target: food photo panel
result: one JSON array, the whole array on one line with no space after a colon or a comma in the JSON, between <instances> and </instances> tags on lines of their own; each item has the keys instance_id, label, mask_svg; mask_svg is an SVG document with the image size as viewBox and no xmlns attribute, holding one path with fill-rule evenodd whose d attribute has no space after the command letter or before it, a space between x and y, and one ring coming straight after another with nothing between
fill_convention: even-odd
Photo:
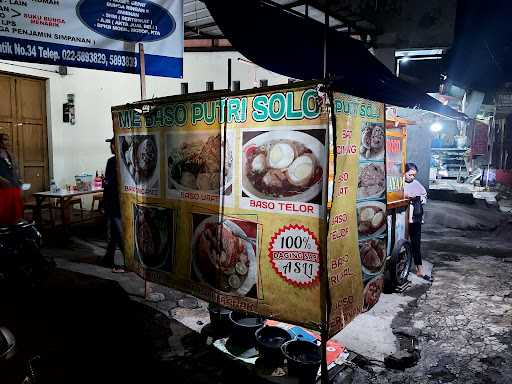
<instances>
[{"instance_id":1,"label":"food photo panel","mask_svg":"<svg viewBox=\"0 0 512 384\"><path fill-rule=\"evenodd\" d=\"M360 161L369 160L375 160L384 161L385 147L385 131L383 123L366 122L361 125L361 134L360 157Z\"/></svg>"},{"instance_id":2,"label":"food photo panel","mask_svg":"<svg viewBox=\"0 0 512 384\"><path fill-rule=\"evenodd\" d=\"M172 272L175 242L175 223L172 209L140 204L133 204L134 230L134 247L135 257L145 268L167 272Z\"/></svg>"},{"instance_id":3,"label":"food photo panel","mask_svg":"<svg viewBox=\"0 0 512 384\"><path fill-rule=\"evenodd\" d=\"M372 276L379 273L383 270L385 263L387 247L385 235L384 235L377 238L369 239L359 242L359 251L361 262L363 274L367 277Z\"/></svg>"},{"instance_id":4,"label":"food photo panel","mask_svg":"<svg viewBox=\"0 0 512 384\"><path fill-rule=\"evenodd\" d=\"M386 207L385 200L379 201L368 201L358 202L356 205L357 219L359 238L361 240L383 234L386 230L387 226Z\"/></svg>"},{"instance_id":5,"label":"food photo panel","mask_svg":"<svg viewBox=\"0 0 512 384\"><path fill-rule=\"evenodd\" d=\"M160 167L159 152L160 140L157 134L127 134L118 136L118 151L122 184L122 190L125 192L155 197L160 197Z\"/></svg>"},{"instance_id":6,"label":"food photo panel","mask_svg":"<svg viewBox=\"0 0 512 384\"><path fill-rule=\"evenodd\" d=\"M257 233L258 223L224 216L221 224L219 215L210 215L198 213L192 213L192 220L193 225L191 254L191 276L193 280L206 284L220 291L246 297L257 297L256 283L257 279Z\"/></svg>"},{"instance_id":7,"label":"food photo panel","mask_svg":"<svg viewBox=\"0 0 512 384\"><path fill-rule=\"evenodd\" d=\"M384 287L384 274L380 274L376 276L369 279L364 282L363 299L363 312L370 310L379 300L380 296L383 291Z\"/></svg>"},{"instance_id":8,"label":"food photo panel","mask_svg":"<svg viewBox=\"0 0 512 384\"><path fill-rule=\"evenodd\" d=\"M282 130L262 131L246 130L242 131L241 170L241 208L252 209L271 212L318 216L322 203L322 188L326 177L325 156L325 140L326 130L322 129Z\"/></svg>"},{"instance_id":9,"label":"food photo panel","mask_svg":"<svg viewBox=\"0 0 512 384\"><path fill-rule=\"evenodd\" d=\"M172 132L166 135L166 152L167 198L201 202L211 204L219 204L221 194L228 198L227 206L232 200L233 164L233 131L227 131L225 143L222 132L212 130L201 132ZM225 182L221 185L223 174Z\"/></svg>"},{"instance_id":10,"label":"food photo panel","mask_svg":"<svg viewBox=\"0 0 512 384\"><path fill-rule=\"evenodd\" d=\"M359 164L359 172L357 196L358 201L362 200L377 199L383 198L386 190L386 179L385 166L384 162L363 162Z\"/></svg>"}]
</instances>

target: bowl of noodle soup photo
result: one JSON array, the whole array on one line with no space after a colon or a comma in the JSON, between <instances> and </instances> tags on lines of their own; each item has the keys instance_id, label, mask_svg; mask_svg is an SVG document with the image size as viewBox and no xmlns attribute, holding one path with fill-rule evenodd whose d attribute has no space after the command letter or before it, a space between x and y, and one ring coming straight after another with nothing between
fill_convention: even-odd
<instances>
[{"instance_id":1,"label":"bowl of noodle soup photo","mask_svg":"<svg viewBox=\"0 0 512 384\"><path fill-rule=\"evenodd\" d=\"M308 202L316 198L321 193L324 176L325 146L313 135L299 131L272 131L262 133L249 139L243 146L242 153L242 188L245 195L254 198L276 200ZM311 133L317 130L310 130ZM322 130L317 131L321 132L326 133Z\"/></svg>"}]
</instances>

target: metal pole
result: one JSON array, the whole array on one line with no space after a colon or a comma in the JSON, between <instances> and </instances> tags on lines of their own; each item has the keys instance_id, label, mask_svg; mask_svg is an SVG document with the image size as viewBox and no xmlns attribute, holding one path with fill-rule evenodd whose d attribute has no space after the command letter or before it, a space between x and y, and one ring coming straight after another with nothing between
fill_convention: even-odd
<instances>
[{"instance_id":1,"label":"metal pole","mask_svg":"<svg viewBox=\"0 0 512 384\"><path fill-rule=\"evenodd\" d=\"M144 100L146 97L146 93L145 70L145 65L144 48L143 43L138 43L139 49L140 74L139 79L140 77L140 90L141 100ZM148 299L149 294L151 294L151 288L148 281L146 279L144 273L144 299Z\"/></svg>"},{"instance_id":2,"label":"metal pole","mask_svg":"<svg viewBox=\"0 0 512 384\"><path fill-rule=\"evenodd\" d=\"M232 90L231 82L232 74L231 65L232 67L232 60L230 57L228 60L228 76L227 85L227 89Z\"/></svg>"},{"instance_id":3,"label":"metal pole","mask_svg":"<svg viewBox=\"0 0 512 384\"><path fill-rule=\"evenodd\" d=\"M146 98L146 92L145 71L145 65L144 52L144 48L143 43L139 43L139 50L140 70L140 84L141 100L147 99Z\"/></svg>"},{"instance_id":4,"label":"metal pole","mask_svg":"<svg viewBox=\"0 0 512 384\"><path fill-rule=\"evenodd\" d=\"M327 269L327 243L328 221L327 199L324 199L323 225L324 229L322 239L324 244L323 249L321 273L321 319L322 323L321 330L321 352L322 356L321 365L321 384L329 384L327 358L327 342L329 337L328 316L328 304L329 296ZM324 12L324 41L323 74L324 82L327 78L327 51L329 27L329 16L328 12L329 6L329 0L326 0ZM327 164L329 164L329 134L327 133L326 147L327 159ZM327 198L328 194L327 191L324 191L323 195ZM328 180L323 188L328 189ZM329 113L329 120L331 117Z\"/></svg>"},{"instance_id":5,"label":"metal pole","mask_svg":"<svg viewBox=\"0 0 512 384\"><path fill-rule=\"evenodd\" d=\"M325 190L323 194L323 200L325 203L325 209L323 219L323 226L322 237L323 245L321 261L322 268L321 271L321 285L320 289L321 293L322 320L321 339L322 346L321 379L322 384L327 384L329 381L328 376L327 353L327 343L329 339L329 316L331 309L331 299L329 290L328 261L328 240L327 238L329 230L329 212L327 206L328 201L330 196L328 192L329 178L324 186ZM327 170L326 174L330 175L330 154L328 149L331 147L331 138L329 133L332 123L332 142L333 148L336 148L337 137L336 134L336 119L334 109L334 97L332 89L328 88L327 95L329 100L328 111L328 120L329 128L326 139L326 158ZM336 168L337 156L335 151L333 164L334 168L334 180L336 174L335 172Z\"/></svg>"},{"instance_id":6,"label":"metal pole","mask_svg":"<svg viewBox=\"0 0 512 384\"><path fill-rule=\"evenodd\" d=\"M489 155L489 159L488 163L492 165L493 155L493 151L496 127L496 123L495 118L493 115L489 121L488 137ZM492 124L491 126L491 122L492 120Z\"/></svg>"},{"instance_id":7,"label":"metal pole","mask_svg":"<svg viewBox=\"0 0 512 384\"><path fill-rule=\"evenodd\" d=\"M328 41L329 23L329 16L327 11L329 6L329 2L330 1L326 0L326 7L324 13L324 45L323 66L323 74L324 80L327 76L327 45Z\"/></svg>"}]
</instances>

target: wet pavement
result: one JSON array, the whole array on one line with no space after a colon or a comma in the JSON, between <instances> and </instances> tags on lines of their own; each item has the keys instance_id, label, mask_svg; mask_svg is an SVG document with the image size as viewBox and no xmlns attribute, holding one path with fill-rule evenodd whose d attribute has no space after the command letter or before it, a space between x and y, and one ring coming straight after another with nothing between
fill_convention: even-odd
<instances>
[{"instance_id":1,"label":"wet pavement","mask_svg":"<svg viewBox=\"0 0 512 384\"><path fill-rule=\"evenodd\" d=\"M510 278L512 271L512 218L495 209L442 202L430 201L426 213L423 244L424 258L433 263L434 283L430 286L411 276L415 283L403 294L384 295L372 310L358 318L336 338L367 358L346 365L330 381L337 383L512 383L512 285ZM46 245L45 252L56 256L62 282L74 287L69 294L56 295L52 305L54 316L60 316L75 327L67 327L68 336L89 326L87 335L94 335L99 328L103 342L115 341L121 352L120 358L112 359L105 364L115 372L127 366L137 366L145 383L172 382L202 383L261 382L249 369L227 359L207 343L209 321L206 303L166 287L154 285L152 289L163 294L166 300L154 303L144 300L145 283L133 273L113 274L110 270L93 264L105 251L105 243L95 228L84 228L64 246L58 241ZM407 348L412 340L418 340L421 357L415 366L404 370L384 369L383 360L386 355ZM77 355L83 360L79 368L101 366L94 357L87 360L85 352ZM102 297L97 285L107 287L100 282L110 282L107 289L117 293ZM45 312L39 304L37 322L45 318ZM125 382L133 382L136 375L121 375ZM109 300L125 304L107 309ZM100 306L94 304L93 297L100 297ZM106 324L101 320L107 315L112 317ZM124 337L108 340L110 334ZM30 320L31 310L26 310L25 317ZM118 350L106 348L112 355ZM87 351L95 349L89 345Z\"/></svg>"}]
</instances>

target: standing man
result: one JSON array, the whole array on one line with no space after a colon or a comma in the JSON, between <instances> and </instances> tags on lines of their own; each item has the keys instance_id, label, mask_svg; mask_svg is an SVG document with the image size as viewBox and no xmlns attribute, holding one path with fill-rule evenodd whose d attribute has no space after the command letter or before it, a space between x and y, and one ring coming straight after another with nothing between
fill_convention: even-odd
<instances>
[{"instance_id":1,"label":"standing man","mask_svg":"<svg viewBox=\"0 0 512 384\"><path fill-rule=\"evenodd\" d=\"M104 210L107 221L108 235L108 242L106 254L101 261L102 265L112 268L112 271L116 273L125 272L121 266L115 264L115 252L118 247L122 250L121 244L122 238L121 215L117 176L115 139L113 138L104 140L110 144L110 149L113 156L109 158L106 165L105 176L103 183L104 190L103 195Z\"/></svg>"},{"instance_id":2,"label":"standing man","mask_svg":"<svg viewBox=\"0 0 512 384\"><path fill-rule=\"evenodd\" d=\"M21 184L17 170L17 167L13 157L8 150L8 135L0 132L0 224L8 225L16 223L18 220L23 218L23 206Z\"/></svg>"}]
</instances>

